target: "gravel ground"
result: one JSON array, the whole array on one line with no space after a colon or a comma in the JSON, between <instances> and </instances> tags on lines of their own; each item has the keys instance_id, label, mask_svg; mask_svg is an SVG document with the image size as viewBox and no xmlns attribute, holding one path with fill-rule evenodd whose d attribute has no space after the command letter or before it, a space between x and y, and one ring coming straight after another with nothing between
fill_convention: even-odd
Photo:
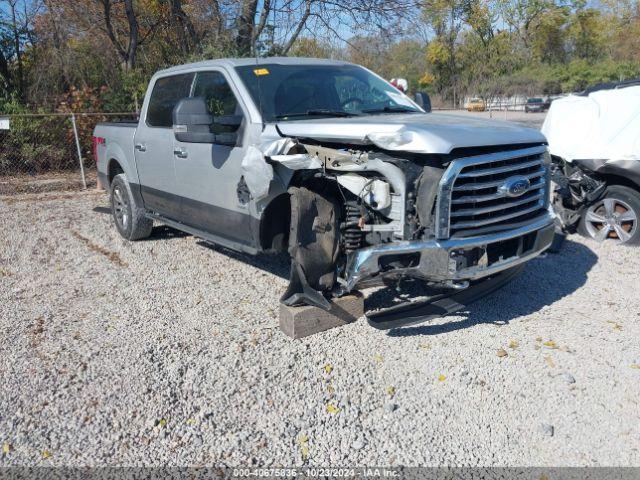
<instances>
[{"instance_id":1,"label":"gravel ground","mask_svg":"<svg viewBox=\"0 0 640 480\"><path fill-rule=\"evenodd\" d=\"M640 296L640 251L571 237L560 254L534 260L517 280L464 313L421 326L390 332L376 331L362 321L294 342L278 331L278 297L286 286L287 262L283 257L249 257L206 246L195 238L158 226L151 240L134 243L121 240L111 222L105 196L94 192L0 199L0 433L0 465L263 465L427 465L536 466L640 465Z\"/></svg>"}]
</instances>

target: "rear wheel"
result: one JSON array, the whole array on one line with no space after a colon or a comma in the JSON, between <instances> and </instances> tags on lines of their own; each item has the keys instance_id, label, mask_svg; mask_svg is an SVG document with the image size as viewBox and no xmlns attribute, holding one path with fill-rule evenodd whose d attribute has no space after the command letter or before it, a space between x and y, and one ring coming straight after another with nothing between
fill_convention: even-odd
<instances>
[{"instance_id":1,"label":"rear wheel","mask_svg":"<svg viewBox=\"0 0 640 480\"><path fill-rule=\"evenodd\" d=\"M603 197L588 208L580 219L579 232L583 235L601 242L607 240L631 245L640 244L640 228L639 224L640 214L640 193L625 186L614 185L607 188Z\"/></svg>"},{"instance_id":2,"label":"rear wheel","mask_svg":"<svg viewBox=\"0 0 640 480\"><path fill-rule=\"evenodd\" d=\"M144 210L141 205L137 204L124 174L120 174L115 176L111 184L111 205L113 217L117 228L122 237L129 240L138 240L148 237L151 233L153 226L153 221L146 217Z\"/></svg>"}]
</instances>

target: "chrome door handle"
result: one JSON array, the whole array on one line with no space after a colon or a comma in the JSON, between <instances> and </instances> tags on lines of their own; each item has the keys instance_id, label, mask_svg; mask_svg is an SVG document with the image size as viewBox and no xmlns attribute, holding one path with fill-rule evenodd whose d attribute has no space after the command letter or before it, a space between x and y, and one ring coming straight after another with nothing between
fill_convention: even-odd
<instances>
[{"instance_id":1,"label":"chrome door handle","mask_svg":"<svg viewBox=\"0 0 640 480\"><path fill-rule=\"evenodd\" d=\"M174 155L179 158L181 158L183 159L188 157L188 153L185 149L181 148L175 148L174 151Z\"/></svg>"},{"instance_id":2,"label":"chrome door handle","mask_svg":"<svg viewBox=\"0 0 640 480\"><path fill-rule=\"evenodd\" d=\"M135 144L135 149L141 152L146 152L146 145L139 143L137 144Z\"/></svg>"}]
</instances>

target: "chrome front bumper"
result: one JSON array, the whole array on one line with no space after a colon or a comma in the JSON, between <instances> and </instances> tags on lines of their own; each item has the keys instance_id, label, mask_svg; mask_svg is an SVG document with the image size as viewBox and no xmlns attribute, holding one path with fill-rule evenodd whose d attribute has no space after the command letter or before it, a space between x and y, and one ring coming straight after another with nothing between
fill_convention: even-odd
<instances>
[{"instance_id":1,"label":"chrome front bumper","mask_svg":"<svg viewBox=\"0 0 640 480\"><path fill-rule=\"evenodd\" d=\"M437 282L473 280L485 277L521 264L539 255L551 245L554 235L554 214L550 211L545 215L526 225L508 231L467 238L439 240L397 242L359 250L348 257L343 286L347 291L354 289L357 285L378 277L403 275Z\"/></svg>"}]
</instances>

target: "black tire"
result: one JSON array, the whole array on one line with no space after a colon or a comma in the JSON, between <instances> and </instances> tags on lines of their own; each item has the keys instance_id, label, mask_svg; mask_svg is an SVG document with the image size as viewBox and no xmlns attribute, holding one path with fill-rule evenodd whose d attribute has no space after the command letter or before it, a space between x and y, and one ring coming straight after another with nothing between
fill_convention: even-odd
<instances>
[{"instance_id":1,"label":"black tire","mask_svg":"<svg viewBox=\"0 0 640 480\"><path fill-rule=\"evenodd\" d=\"M111 184L110 193L110 198L112 214L117 228L122 237L128 240L138 240L149 237L152 231L153 225L153 221L146 216L143 208L135 202L135 198L132 193L131 188L124 174L120 174L115 176Z\"/></svg>"},{"instance_id":2,"label":"black tire","mask_svg":"<svg viewBox=\"0 0 640 480\"><path fill-rule=\"evenodd\" d=\"M612 185L607 187L602 197L587 208L581 217L578 227L578 232L585 237L594 239L598 241L603 241L608 239L628 245L640 245L640 192L628 187L619 185Z\"/></svg>"}]
</instances>

